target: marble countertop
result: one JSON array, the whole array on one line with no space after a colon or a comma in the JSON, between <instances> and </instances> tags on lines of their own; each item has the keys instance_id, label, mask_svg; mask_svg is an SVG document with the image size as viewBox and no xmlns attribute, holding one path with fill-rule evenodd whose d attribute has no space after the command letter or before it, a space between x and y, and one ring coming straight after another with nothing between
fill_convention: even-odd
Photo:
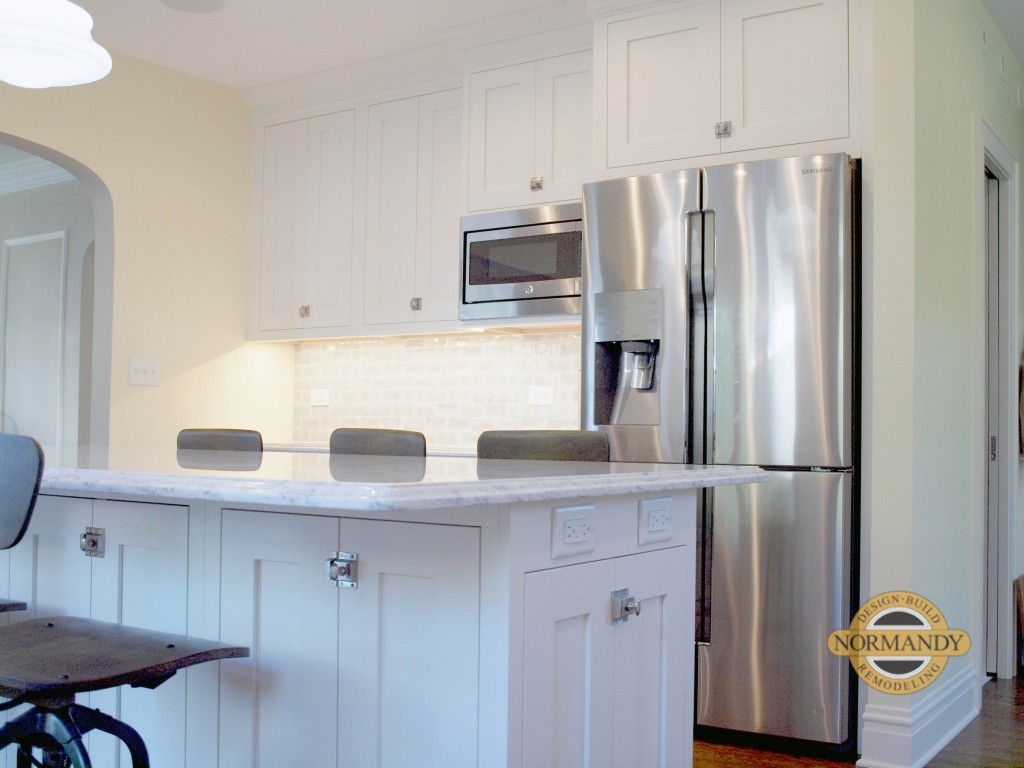
<instances>
[{"instance_id":1,"label":"marble countertop","mask_svg":"<svg viewBox=\"0 0 1024 768\"><path fill-rule=\"evenodd\" d=\"M324 453L280 450L261 454L201 451L185 452L142 470L45 467L41 492L55 495L65 493L95 497L121 497L219 501L250 505L289 506L318 509L383 511L416 510L542 500L645 493L766 481L769 475L757 467L703 466L668 464L562 462L486 460L460 456L397 457L334 456Z\"/></svg>"}]
</instances>

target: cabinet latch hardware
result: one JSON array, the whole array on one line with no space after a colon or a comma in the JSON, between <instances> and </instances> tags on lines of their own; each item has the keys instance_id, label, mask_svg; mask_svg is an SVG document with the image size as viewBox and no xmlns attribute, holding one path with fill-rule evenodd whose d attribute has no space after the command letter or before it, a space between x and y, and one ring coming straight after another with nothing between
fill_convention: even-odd
<instances>
[{"instance_id":1,"label":"cabinet latch hardware","mask_svg":"<svg viewBox=\"0 0 1024 768\"><path fill-rule=\"evenodd\" d=\"M326 562L326 578L334 582L337 587L354 589L358 587L357 575L358 553L338 552L333 552Z\"/></svg>"},{"instance_id":2,"label":"cabinet latch hardware","mask_svg":"<svg viewBox=\"0 0 1024 768\"><path fill-rule=\"evenodd\" d=\"M535 176L530 179L530 187L531 191L539 191L543 190L543 186L544 180L543 176Z\"/></svg>"},{"instance_id":3,"label":"cabinet latch hardware","mask_svg":"<svg viewBox=\"0 0 1024 768\"><path fill-rule=\"evenodd\" d=\"M715 136L718 138L723 138L731 136L731 121L723 121L715 124Z\"/></svg>"},{"instance_id":4,"label":"cabinet latch hardware","mask_svg":"<svg viewBox=\"0 0 1024 768\"><path fill-rule=\"evenodd\" d=\"M631 614L639 617L641 611L641 603L631 596L628 589L623 589L612 592L612 624L620 624L626 622Z\"/></svg>"},{"instance_id":5,"label":"cabinet latch hardware","mask_svg":"<svg viewBox=\"0 0 1024 768\"><path fill-rule=\"evenodd\" d=\"M89 557L104 557L105 551L104 537L105 529L91 527L87 527L85 531L80 537L80 549Z\"/></svg>"},{"instance_id":6,"label":"cabinet latch hardware","mask_svg":"<svg viewBox=\"0 0 1024 768\"><path fill-rule=\"evenodd\" d=\"M410 308L415 311L422 310L422 299L418 297L410 299Z\"/></svg>"},{"instance_id":7,"label":"cabinet latch hardware","mask_svg":"<svg viewBox=\"0 0 1024 768\"><path fill-rule=\"evenodd\" d=\"M303 305L299 307L299 318L308 318L310 315L310 305Z\"/></svg>"}]
</instances>

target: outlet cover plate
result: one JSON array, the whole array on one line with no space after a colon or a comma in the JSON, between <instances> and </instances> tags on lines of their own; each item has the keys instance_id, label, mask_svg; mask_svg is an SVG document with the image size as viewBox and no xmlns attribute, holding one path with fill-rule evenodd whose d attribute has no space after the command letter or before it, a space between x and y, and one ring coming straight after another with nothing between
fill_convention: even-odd
<instances>
[{"instance_id":1,"label":"outlet cover plate","mask_svg":"<svg viewBox=\"0 0 1024 768\"><path fill-rule=\"evenodd\" d=\"M593 505L577 505L568 507L557 507L552 509L551 527L552 541L552 559L566 558L593 552L596 537L595 518L595 509Z\"/></svg>"}]
</instances>

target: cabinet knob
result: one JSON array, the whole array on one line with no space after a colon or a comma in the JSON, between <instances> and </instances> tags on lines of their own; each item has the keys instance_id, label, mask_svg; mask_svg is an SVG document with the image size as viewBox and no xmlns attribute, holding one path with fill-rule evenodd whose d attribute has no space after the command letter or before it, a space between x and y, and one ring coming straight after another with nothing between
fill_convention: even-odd
<instances>
[{"instance_id":1,"label":"cabinet knob","mask_svg":"<svg viewBox=\"0 0 1024 768\"><path fill-rule=\"evenodd\" d=\"M724 121L715 124L715 136L718 138L723 138L731 136L731 121Z\"/></svg>"},{"instance_id":2,"label":"cabinet knob","mask_svg":"<svg viewBox=\"0 0 1024 768\"><path fill-rule=\"evenodd\" d=\"M620 624L626 622L631 614L639 618L641 611L641 603L634 597L630 595L628 589L615 590L612 594L612 624Z\"/></svg>"},{"instance_id":3,"label":"cabinet knob","mask_svg":"<svg viewBox=\"0 0 1024 768\"><path fill-rule=\"evenodd\" d=\"M544 181L543 176L535 176L530 179L530 187L531 191L539 191L543 190L543 183Z\"/></svg>"},{"instance_id":4,"label":"cabinet knob","mask_svg":"<svg viewBox=\"0 0 1024 768\"><path fill-rule=\"evenodd\" d=\"M410 308L417 311L422 309L422 299L418 297L410 299Z\"/></svg>"},{"instance_id":5,"label":"cabinet knob","mask_svg":"<svg viewBox=\"0 0 1024 768\"><path fill-rule=\"evenodd\" d=\"M304 305L299 307L299 317L304 318L308 318L310 315L310 305Z\"/></svg>"}]
</instances>

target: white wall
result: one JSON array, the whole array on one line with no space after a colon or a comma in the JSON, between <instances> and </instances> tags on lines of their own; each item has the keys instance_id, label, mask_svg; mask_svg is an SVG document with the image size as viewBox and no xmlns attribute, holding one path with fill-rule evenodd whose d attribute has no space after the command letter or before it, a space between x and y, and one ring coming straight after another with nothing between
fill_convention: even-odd
<instances>
[{"instance_id":1,"label":"white wall","mask_svg":"<svg viewBox=\"0 0 1024 768\"><path fill-rule=\"evenodd\" d=\"M269 440L291 440L292 347L244 343L250 200L250 114L241 96L236 91L115 53L113 71L106 79L89 85L36 91L0 85L0 138L27 150L38 144L60 154L46 158L75 169L77 162L96 175L89 187L97 212L97 293L111 319L109 440L111 459L126 467L145 468L153 452L173 452L174 434L184 426L245 426L262 430ZM162 381L159 387L128 387L126 375L129 355L160 360ZM111 251L113 260L113 286L109 286Z\"/></svg>"}]
</instances>

